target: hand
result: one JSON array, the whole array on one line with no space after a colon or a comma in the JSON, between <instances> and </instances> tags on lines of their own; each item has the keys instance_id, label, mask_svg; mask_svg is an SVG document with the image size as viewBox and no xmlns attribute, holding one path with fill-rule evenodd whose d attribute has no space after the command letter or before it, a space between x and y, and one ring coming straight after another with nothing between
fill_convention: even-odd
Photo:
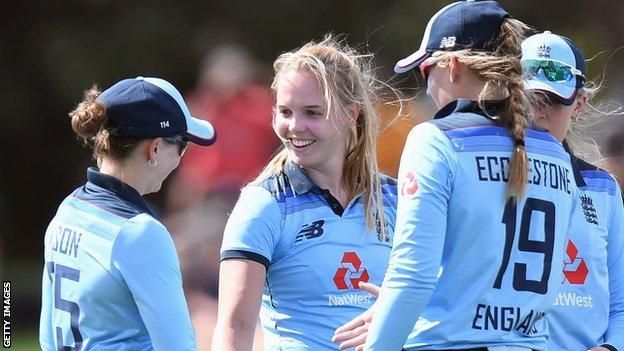
<instances>
[{"instance_id":1,"label":"hand","mask_svg":"<svg viewBox=\"0 0 624 351\"><path fill-rule=\"evenodd\" d=\"M589 351L608 351L610 350L601 346L595 346L588 350Z\"/></svg>"},{"instance_id":2,"label":"hand","mask_svg":"<svg viewBox=\"0 0 624 351\"><path fill-rule=\"evenodd\" d=\"M370 308L352 320L337 329L331 342L340 343L339 348L343 350L354 347L356 347L356 351L362 351L366 340L368 329L374 315L375 303ZM377 297L378 297L380 291L380 287L370 283L359 282L359 288Z\"/></svg>"}]
</instances>

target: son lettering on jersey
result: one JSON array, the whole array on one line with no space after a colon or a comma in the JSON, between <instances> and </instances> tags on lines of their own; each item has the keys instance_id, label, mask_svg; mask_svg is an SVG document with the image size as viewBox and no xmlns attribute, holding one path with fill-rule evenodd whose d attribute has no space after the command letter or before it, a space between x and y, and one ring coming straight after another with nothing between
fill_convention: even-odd
<instances>
[{"instance_id":1,"label":"son lettering on jersey","mask_svg":"<svg viewBox=\"0 0 624 351\"><path fill-rule=\"evenodd\" d=\"M563 191L570 195L570 182L571 176L568 168L558 164L534 158L528 158L529 168L529 184L540 185ZM479 181L502 182L509 182L509 173L510 157L492 156L484 156L475 156L475 160L477 177Z\"/></svg>"},{"instance_id":2,"label":"son lettering on jersey","mask_svg":"<svg viewBox=\"0 0 624 351\"><path fill-rule=\"evenodd\" d=\"M339 295L335 295L331 294L328 298L328 305L331 306L357 305L363 304L368 305L372 304L374 301L374 296L371 294L367 294L349 293L347 294Z\"/></svg>"},{"instance_id":3,"label":"son lettering on jersey","mask_svg":"<svg viewBox=\"0 0 624 351\"><path fill-rule=\"evenodd\" d=\"M73 229L61 226L58 226L58 230L53 233L53 237L51 241L51 249L60 253L75 257L77 256L77 254L82 234Z\"/></svg>"},{"instance_id":4,"label":"son lettering on jersey","mask_svg":"<svg viewBox=\"0 0 624 351\"><path fill-rule=\"evenodd\" d=\"M581 295L577 295L576 293L572 292L559 292L554 302L554 306L564 306L586 308L594 308L591 293L585 296Z\"/></svg>"},{"instance_id":5,"label":"son lettering on jersey","mask_svg":"<svg viewBox=\"0 0 624 351\"><path fill-rule=\"evenodd\" d=\"M538 333L534 324L545 317L545 312L534 310L529 310L528 314L518 306L495 306L479 303L476 307L474 317L472 323L472 329L479 330L498 330L510 332L517 331L529 335Z\"/></svg>"}]
</instances>

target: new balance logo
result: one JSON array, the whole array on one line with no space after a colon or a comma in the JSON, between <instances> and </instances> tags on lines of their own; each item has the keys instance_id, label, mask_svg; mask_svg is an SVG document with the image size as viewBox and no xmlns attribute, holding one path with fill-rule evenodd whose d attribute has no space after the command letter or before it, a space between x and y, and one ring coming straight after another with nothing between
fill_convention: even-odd
<instances>
[{"instance_id":1,"label":"new balance logo","mask_svg":"<svg viewBox=\"0 0 624 351\"><path fill-rule=\"evenodd\" d=\"M582 195L580 198L582 202L582 209L584 213L587 222L592 224L599 225L598 220L597 213L593 203L593 199L590 197L586 195Z\"/></svg>"},{"instance_id":2,"label":"new balance logo","mask_svg":"<svg viewBox=\"0 0 624 351\"><path fill-rule=\"evenodd\" d=\"M443 37L441 40L439 47L442 48L451 48L455 47L456 43L456 37L454 36L451 36L447 37Z\"/></svg>"},{"instance_id":3,"label":"new balance logo","mask_svg":"<svg viewBox=\"0 0 624 351\"><path fill-rule=\"evenodd\" d=\"M323 220L318 220L310 224L303 225L302 228L296 237L295 243L302 241L303 239L307 239L307 240L316 238L322 235L324 231L322 227L325 221Z\"/></svg>"}]
</instances>

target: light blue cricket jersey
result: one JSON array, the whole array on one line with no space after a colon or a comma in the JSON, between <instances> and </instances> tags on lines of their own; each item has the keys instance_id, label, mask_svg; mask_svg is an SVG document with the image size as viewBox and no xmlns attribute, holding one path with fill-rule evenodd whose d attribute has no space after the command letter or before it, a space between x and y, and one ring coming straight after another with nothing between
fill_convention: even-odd
<instances>
[{"instance_id":1,"label":"light blue cricket jersey","mask_svg":"<svg viewBox=\"0 0 624 351\"><path fill-rule=\"evenodd\" d=\"M136 190L115 178L91 168L87 172L87 183L77 189L63 201L48 227L45 237L45 265L42 282L42 308L40 322L40 342L43 350L133 350L196 350L195 338L183 292L178 259L172 239L164 226L156 220L147 205Z\"/></svg>"},{"instance_id":2,"label":"light blue cricket jersey","mask_svg":"<svg viewBox=\"0 0 624 351\"><path fill-rule=\"evenodd\" d=\"M368 309L376 300L373 296L356 287L360 281L381 284L388 263L391 246L390 240L380 241L379 230L366 229L364 208L360 196L343 208L329 192L316 186L302 169L294 163L286 163L283 172L256 185L249 185L243 189L241 196L226 226L221 253L221 259L238 258L250 259L265 265L267 273L260 314L266 350L338 350L338 345L331 342L335 329ZM394 227L396 202L396 181L383 175L381 184L384 201L384 209L390 235Z\"/></svg>"},{"instance_id":3,"label":"light blue cricket jersey","mask_svg":"<svg viewBox=\"0 0 624 351\"><path fill-rule=\"evenodd\" d=\"M400 190L394 243L390 261L365 349L388 351L404 349L411 350L464 349L491 346L515 346L543 350L546 342L547 330L545 316L561 285L559 269L578 192L569 154L550 134L526 129L525 140L530 168L526 197L516 204L505 199L513 143L506 129L495 125L471 100L457 100L438 112L436 120L418 125L410 132L402 156L399 177ZM493 104L489 108L494 115L498 107Z\"/></svg>"},{"instance_id":4,"label":"light blue cricket jersey","mask_svg":"<svg viewBox=\"0 0 624 351\"><path fill-rule=\"evenodd\" d=\"M621 192L616 180L609 173L577 158L573 159L578 162L584 182L579 185L581 205L576 212L559 277L563 285L555 300L553 308L547 317L550 335L548 342L548 350L556 351L583 350L602 344L612 350L624 350L624 256L624 212Z\"/></svg>"}]
</instances>

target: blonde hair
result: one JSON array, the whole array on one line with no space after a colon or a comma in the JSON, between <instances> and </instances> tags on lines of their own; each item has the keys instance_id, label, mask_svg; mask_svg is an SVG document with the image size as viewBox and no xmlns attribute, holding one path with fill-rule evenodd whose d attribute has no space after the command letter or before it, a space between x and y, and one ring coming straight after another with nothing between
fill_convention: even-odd
<instances>
[{"instance_id":1,"label":"blonde hair","mask_svg":"<svg viewBox=\"0 0 624 351\"><path fill-rule=\"evenodd\" d=\"M384 206L377 160L377 140L380 128L380 120L376 106L379 102L378 90L384 85L374 77L371 64L372 54L359 54L352 48L328 34L321 42L310 42L295 50L281 54L273 63L275 74L271 88L276 92L280 74L288 70L303 71L311 73L316 79L323 93L327 108L327 119L334 115L348 115L350 106L356 105L359 109L354 128L350 128L347 138L347 146L343 171L344 184L351 197L362 193L366 222L368 229L380 225L382 241L387 239L386 220L383 210ZM272 158L256 180L256 182L280 173L283 169L288 157L287 149L282 149L276 156Z\"/></svg>"},{"instance_id":2,"label":"blonde hair","mask_svg":"<svg viewBox=\"0 0 624 351\"><path fill-rule=\"evenodd\" d=\"M498 38L491 42L485 50L464 50L452 52L439 51L433 55L442 59L437 64L443 68L451 57L456 57L458 61L467 67L477 76L486 82L479 95L478 100L479 105L484 112L489 113L484 104L490 97L500 95L501 90L506 92L508 96L508 102L498 116L490 116L498 121L501 125L509 130L515 145L510 164L510 173L507 188L507 197L517 199L522 198L525 194L528 178L528 160L524 143L524 130L528 125L530 115L528 101L522 83L521 50L520 45L530 28L521 21L509 18L505 18L502 23Z\"/></svg>"},{"instance_id":3,"label":"blonde hair","mask_svg":"<svg viewBox=\"0 0 624 351\"><path fill-rule=\"evenodd\" d=\"M584 87L578 89L575 99L572 105L576 104L579 98L586 97L586 102L582 111L576 116L572 116L564 140L576 156L587 162L594 164L598 164L605 161L601 149L592 136L597 126L601 125L612 117L624 115L624 110L621 104L613 102L602 102L598 104L593 104L592 101L597 94L602 90L604 79L604 74L600 81L596 80L588 80L584 83ZM547 93L537 90L532 90L528 95L532 106L542 109L549 109L553 108L552 103Z\"/></svg>"},{"instance_id":4,"label":"blonde hair","mask_svg":"<svg viewBox=\"0 0 624 351\"><path fill-rule=\"evenodd\" d=\"M104 156L110 156L118 160L124 160L135 149L139 142L135 139L125 138L111 135L108 126L108 118L105 105L96 100L101 92L96 85L94 85L84 92L83 100L70 113L72 129L82 140L85 145L89 145L93 150L93 155L94 159L99 160Z\"/></svg>"},{"instance_id":5,"label":"blonde hair","mask_svg":"<svg viewBox=\"0 0 624 351\"><path fill-rule=\"evenodd\" d=\"M579 115L573 117L568 129L565 140L576 156L590 163L595 164L604 161L604 157L600 148L591 135L592 130L598 125L603 123L610 118L621 115L624 113L621 105L613 103L604 102L596 105L591 102L596 95L602 89L602 82L588 81L577 93L577 99L583 96L586 96L586 105Z\"/></svg>"}]
</instances>

